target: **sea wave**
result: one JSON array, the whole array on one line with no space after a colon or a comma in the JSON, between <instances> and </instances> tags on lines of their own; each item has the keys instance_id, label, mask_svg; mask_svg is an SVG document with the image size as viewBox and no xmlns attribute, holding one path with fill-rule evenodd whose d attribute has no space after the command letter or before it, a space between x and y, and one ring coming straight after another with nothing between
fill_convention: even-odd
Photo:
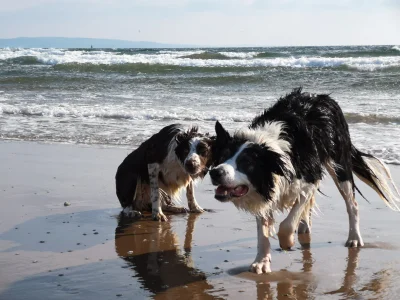
<instances>
[{"instance_id":1,"label":"sea wave","mask_svg":"<svg viewBox=\"0 0 400 300\"><path fill-rule=\"evenodd\" d=\"M200 110L189 108L184 105L165 108L161 107L154 108L150 105L144 106L132 106L116 102L99 104L65 103L52 104L48 103L30 103L25 102L10 104L10 102L0 102L0 122L2 129L0 133L0 139L10 139L36 141L115 145L137 145L162 126L172 123L195 124L201 125L203 131L213 132L214 122L218 120L231 129L246 127L257 112L242 108L239 114L237 109L221 109L205 106ZM351 123L352 137L355 145L363 151L373 154L391 164L400 164L400 146L395 138L399 130L400 117L374 114L345 113L346 120ZM378 131L383 132L389 128L392 134L382 136L378 134L370 134Z\"/></svg>"},{"instance_id":2,"label":"sea wave","mask_svg":"<svg viewBox=\"0 0 400 300\"><path fill-rule=\"evenodd\" d=\"M125 54L116 52L98 51L90 51L76 50L72 51L56 49L46 49L49 51L43 51L43 49L24 49L13 51L4 49L0 51L0 60L13 60L23 57L22 61L31 63L36 59L38 64L56 65L87 65L100 66L127 65L134 67L142 65L155 66L162 66L206 68L274 68L278 67L291 68L346 68L365 71L371 71L389 68L396 68L400 67L400 56L364 57L333 57L311 56L292 57L251 58L245 57L249 53L243 54L242 58L229 54L207 52L191 51L187 51L187 55L179 51L175 51L153 54Z\"/></svg>"},{"instance_id":3,"label":"sea wave","mask_svg":"<svg viewBox=\"0 0 400 300\"><path fill-rule=\"evenodd\" d=\"M231 57L228 56L221 53L215 52L203 52L201 53L196 53L179 57L179 58L186 59L194 59L205 60L209 60L213 59L220 60L230 59Z\"/></svg>"},{"instance_id":4,"label":"sea wave","mask_svg":"<svg viewBox=\"0 0 400 300\"><path fill-rule=\"evenodd\" d=\"M327 52L322 54L321 56L324 57L344 57L342 58L351 57L355 57L353 58L362 57L372 57L370 58L377 57L398 56L400 56L400 54L399 50L394 47L389 49L373 50L369 50L347 51L341 51Z\"/></svg>"},{"instance_id":5,"label":"sea wave","mask_svg":"<svg viewBox=\"0 0 400 300\"><path fill-rule=\"evenodd\" d=\"M173 121L215 121L217 120L235 122L246 122L250 121L254 114L250 112L238 115L235 111L222 113L216 112L194 111L181 107L175 108L174 112L161 109L155 109L149 108L141 110L127 110L126 108L117 106L108 106L102 107L62 105L54 106L36 104L24 106L25 105L13 105L0 103L0 115L9 116L37 117L60 118L91 118L122 120L150 120Z\"/></svg>"},{"instance_id":6,"label":"sea wave","mask_svg":"<svg viewBox=\"0 0 400 300\"><path fill-rule=\"evenodd\" d=\"M352 123L356 123L377 124L400 124L400 117L398 116L390 116L377 114L355 113L345 113L345 117L347 122Z\"/></svg>"},{"instance_id":7,"label":"sea wave","mask_svg":"<svg viewBox=\"0 0 400 300\"><path fill-rule=\"evenodd\" d=\"M400 165L400 152L399 154L400 149L398 146L394 145L387 145L387 146L383 148L379 146L373 146L368 148L360 147L358 148L362 151L372 155L381 159L387 164Z\"/></svg>"},{"instance_id":8,"label":"sea wave","mask_svg":"<svg viewBox=\"0 0 400 300\"><path fill-rule=\"evenodd\" d=\"M22 116L33 117L38 116L60 118L68 117L73 118L94 118L124 120L147 120L184 121L214 121L218 119L224 121L243 122L247 122L251 121L255 114L249 111L238 114L234 111L228 112L199 111L189 110L184 107L176 107L172 110L157 109L149 108L139 110L133 109L128 109L123 106L116 106L106 105L102 107L85 105L59 104L59 105L37 104L14 104L0 103L0 115L9 116ZM353 123L378 124L400 124L400 117L377 114L357 113L345 113L346 122Z\"/></svg>"}]
</instances>

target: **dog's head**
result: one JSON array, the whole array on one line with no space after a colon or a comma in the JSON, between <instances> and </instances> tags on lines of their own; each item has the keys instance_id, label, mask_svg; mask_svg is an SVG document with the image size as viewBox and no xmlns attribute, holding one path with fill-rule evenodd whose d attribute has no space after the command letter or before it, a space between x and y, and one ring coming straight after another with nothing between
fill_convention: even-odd
<instances>
[{"instance_id":1,"label":"dog's head","mask_svg":"<svg viewBox=\"0 0 400 300\"><path fill-rule=\"evenodd\" d=\"M176 135L177 146L175 149L175 153L187 172L193 177L204 177L207 173L210 166L212 162L212 149L213 139L208 136L208 134L203 134L199 132L197 127L193 127L186 132L182 132Z\"/></svg>"},{"instance_id":2,"label":"dog's head","mask_svg":"<svg viewBox=\"0 0 400 300\"><path fill-rule=\"evenodd\" d=\"M216 124L216 139L214 147L214 168L210 171L210 175L213 185L217 186L215 193L215 198L220 201L232 201L236 202L247 196L251 196L252 193L257 193L262 196L265 200L270 200L274 192L275 187L277 183L277 176L286 176L288 175L285 159L282 154L273 150L277 150L263 143L258 143L253 140L246 134L236 134L232 137L218 121Z\"/></svg>"}]
</instances>

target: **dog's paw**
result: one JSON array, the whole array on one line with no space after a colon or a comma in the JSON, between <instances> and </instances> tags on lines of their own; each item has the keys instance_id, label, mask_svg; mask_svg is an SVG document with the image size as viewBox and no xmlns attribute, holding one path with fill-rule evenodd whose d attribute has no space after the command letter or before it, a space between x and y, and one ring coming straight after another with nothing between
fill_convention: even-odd
<instances>
[{"instance_id":1,"label":"dog's paw","mask_svg":"<svg viewBox=\"0 0 400 300\"><path fill-rule=\"evenodd\" d=\"M345 247L354 248L359 247L363 247L364 245L364 244L361 238L359 239L351 239L347 240L346 245L345 243Z\"/></svg>"},{"instance_id":2,"label":"dog's paw","mask_svg":"<svg viewBox=\"0 0 400 300\"><path fill-rule=\"evenodd\" d=\"M140 218L142 217L142 213L138 211L134 210L130 207L126 207L123 211L123 213L126 217L131 218Z\"/></svg>"},{"instance_id":3,"label":"dog's paw","mask_svg":"<svg viewBox=\"0 0 400 300\"><path fill-rule=\"evenodd\" d=\"M278 237L280 245L280 246L282 249L283 250L289 250L295 245L295 241L294 234L288 234L290 235L284 234L280 234L278 231Z\"/></svg>"},{"instance_id":4,"label":"dog's paw","mask_svg":"<svg viewBox=\"0 0 400 300\"><path fill-rule=\"evenodd\" d=\"M152 219L156 221L160 221L164 222L168 221L168 219L162 212L154 211L152 213Z\"/></svg>"},{"instance_id":5,"label":"dog's paw","mask_svg":"<svg viewBox=\"0 0 400 300\"><path fill-rule=\"evenodd\" d=\"M303 248L309 248L311 243L311 234L307 233L301 233L299 234L298 235L298 240L300 244Z\"/></svg>"},{"instance_id":6,"label":"dog's paw","mask_svg":"<svg viewBox=\"0 0 400 300\"><path fill-rule=\"evenodd\" d=\"M268 273L272 272L271 271L270 264L270 260L267 258L265 258L260 261L258 261L256 260L250 267L249 271L257 274Z\"/></svg>"},{"instance_id":7,"label":"dog's paw","mask_svg":"<svg viewBox=\"0 0 400 300\"><path fill-rule=\"evenodd\" d=\"M167 205L163 207L163 210L166 211L173 213L187 213L188 211L185 207L181 207L172 205Z\"/></svg>"},{"instance_id":8,"label":"dog's paw","mask_svg":"<svg viewBox=\"0 0 400 300\"><path fill-rule=\"evenodd\" d=\"M362 238L360 234L356 232L353 232L353 234L349 234L348 240L347 241L345 245L345 247L353 248L354 247L360 247L364 246L364 243Z\"/></svg>"},{"instance_id":9,"label":"dog's paw","mask_svg":"<svg viewBox=\"0 0 400 300\"><path fill-rule=\"evenodd\" d=\"M205 210L199 206L192 206L194 207L190 207L190 212L193 213L203 213Z\"/></svg>"},{"instance_id":10,"label":"dog's paw","mask_svg":"<svg viewBox=\"0 0 400 300\"><path fill-rule=\"evenodd\" d=\"M140 218L142 217L142 213L138 211L132 211L131 213L130 211L129 217L132 218Z\"/></svg>"}]
</instances>

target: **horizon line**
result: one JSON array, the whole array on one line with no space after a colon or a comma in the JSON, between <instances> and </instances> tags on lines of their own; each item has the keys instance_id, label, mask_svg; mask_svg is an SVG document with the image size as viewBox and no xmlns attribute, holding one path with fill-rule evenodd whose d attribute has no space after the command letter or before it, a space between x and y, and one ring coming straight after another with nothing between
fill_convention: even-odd
<instances>
[{"instance_id":1,"label":"horizon line","mask_svg":"<svg viewBox=\"0 0 400 300\"><path fill-rule=\"evenodd\" d=\"M91 40L96 40L113 41L133 43L148 43L157 44L163 46L178 48L251 48L274 47L332 47L355 46L395 46L400 45L395 43L391 44L321 44L307 45L303 44L271 45L213 45L196 45L188 43L180 43L162 42L143 40L137 41L115 38L109 38L87 37L74 37L52 36L19 36L15 37L9 38L4 38L0 37L0 40L6 40L29 39L67 39L84 40L82 39ZM107 47L97 47L100 48L109 48ZM119 48L126 48L124 47L116 47Z\"/></svg>"}]
</instances>

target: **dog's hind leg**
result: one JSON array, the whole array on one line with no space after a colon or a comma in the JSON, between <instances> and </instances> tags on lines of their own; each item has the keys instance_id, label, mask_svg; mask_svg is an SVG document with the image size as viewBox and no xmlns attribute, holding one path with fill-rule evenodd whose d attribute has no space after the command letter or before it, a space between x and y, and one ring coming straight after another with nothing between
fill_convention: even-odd
<instances>
[{"instance_id":1,"label":"dog's hind leg","mask_svg":"<svg viewBox=\"0 0 400 300\"><path fill-rule=\"evenodd\" d=\"M150 185L150 191L152 207L152 216L153 220L162 221L168 221L167 217L163 214L161 207L162 203L159 190L158 178L160 169L159 164L155 163L151 164L148 164L149 179Z\"/></svg>"},{"instance_id":2,"label":"dog's hind leg","mask_svg":"<svg viewBox=\"0 0 400 300\"><path fill-rule=\"evenodd\" d=\"M328 165L327 169L329 173L333 179L342 196L345 201L348 214L349 218L349 233L347 241L345 245L347 247L362 247L364 244L361 235L359 227L359 220L358 205L355 199L354 185L353 180L352 174L345 176L345 169L338 165Z\"/></svg>"},{"instance_id":3,"label":"dog's hind leg","mask_svg":"<svg viewBox=\"0 0 400 300\"><path fill-rule=\"evenodd\" d=\"M298 226L297 232L298 234L298 238L299 242L303 248L309 248L311 243L311 226L312 228L311 213L312 209L315 202L315 195L312 195L310 199L306 204L302 214L301 216L301 220Z\"/></svg>"},{"instance_id":4,"label":"dog's hind leg","mask_svg":"<svg viewBox=\"0 0 400 300\"><path fill-rule=\"evenodd\" d=\"M297 232L299 233L297 234L310 234L311 232L312 221L311 220L311 211L313 206L315 202L315 195L312 195L310 199L307 203L305 207L301 216L301 220L299 224Z\"/></svg>"},{"instance_id":5,"label":"dog's hind leg","mask_svg":"<svg viewBox=\"0 0 400 300\"><path fill-rule=\"evenodd\" d=\"M188 204L188 205L190 212L196 213L200 213L204 212L204 208L203 210L198 204L195 198L194 193L193 181L190 181L186 189L186 193Z\"/></svg>"}]
</instances>

